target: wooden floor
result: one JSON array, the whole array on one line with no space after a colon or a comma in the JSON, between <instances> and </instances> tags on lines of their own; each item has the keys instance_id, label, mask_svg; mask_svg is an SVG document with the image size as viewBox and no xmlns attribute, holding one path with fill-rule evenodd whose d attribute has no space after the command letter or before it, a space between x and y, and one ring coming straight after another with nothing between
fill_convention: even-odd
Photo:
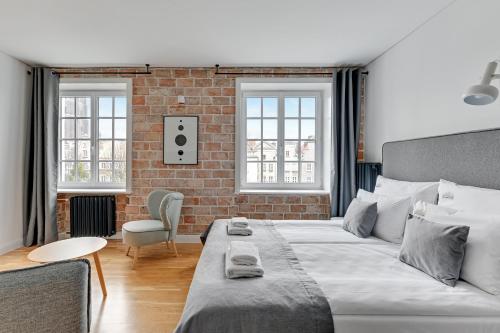
<instances>
[{"instance_id":1,"label":"wooden floor","mask_svg":"<svg viewBox=\"0 0 500 333\"><path fill-rule=\"evenodd\" d=\"M108 242L108 246L99 252L108 292L107 298L103 300L94 266L92 270L92 333L113 332L127 333L132 332L172 332L180 317L196 265L202 248L201 244L177 244L180 257L175 257L171 250L167 249L165 243L141 248L140 256L135 270L132 270L132 257L125 256L126 248L120 241L113 240ZM28 260L25 256L34 248L23 248L0 256L0 271L30 266L39 265ZM92 264L92 258L88 257Z\"/></svg>"}]
</instances>

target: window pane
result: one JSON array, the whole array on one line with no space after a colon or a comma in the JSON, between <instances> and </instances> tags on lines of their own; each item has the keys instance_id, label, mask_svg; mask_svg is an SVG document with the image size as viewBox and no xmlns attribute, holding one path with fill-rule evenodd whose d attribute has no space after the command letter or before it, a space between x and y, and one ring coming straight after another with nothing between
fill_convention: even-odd
<instances>
[{"instance_id":1,"label":"window pane","mask_svg":"<svg viewBox=\"0 0 500 333\"><path fill-rule=\"evenodd\" d=\"M263 183L276 183L277 181L277 163L264 163L263 174Z\"/></svg>"},{"instance_id":2,"label":"window pane","mask_svg":"<svg viewBox=\"0 0 500 333\"><path fill-rule=\"evenodd\" d=\"M75 122L75 120L73 119L63 119L62 122L62 129L61 138L74 138L75 136L74 128Z\"/></svg>"},{"instance_id":3,"label":"window pane","mask_svg":"<svg viewBox=\"0 0 500 333\"><path fill-rule=\"evenodd\" d=\"M72 97L63 97L62 100L62 116L65 117L74 117L75 113L74 98Z\"/></svg>"},{"instance_id":4,"label":"window pane","mask_svg":"<svg viewBox=\"0 0 500 333\"><path fill-rule=\"evenodd\" d=\"M263 141L263 160L266 161L277 161L277 141Z\"/></svg>"},{"instance_id":5,"label":"window pane","mask_svg":"<svg viewBox=\"0 0 500 333\"><path fill-rule=\"evenodd\" d=\"M125 162L118 162L114 163L114 182L119 183L125 183L126 181L126 166Z\"/></svg>"},{"instance_id":6,"label":"window pane","mask_svg":"<svg viewBox=\"0 0 500 333\"><path fill-rule=\"evenodd\" d=\"M78 160L90 160L90 141L88 140L84 140L82 141L78 141Z\"/></svg>"},{"instance_id":7,"label":"window pane","mask_svg":"<svg viewBox=\"0 0 500 333\"><path fill-rule=\"evenodd\" d=\"M314 163L302 163L301 174L301 183L314 183L314 179L315 175L314 171Z\"/></svg>"},{"instance_id":8,"label":"window pane","mask_svg":"<svg viewBox=\"0 0 500 333\"><path fill-rule=\"evenodd\" d=\"M277 117L278 111L278 98L273 97L271 98L263 98L263 117Z\"/></svg>"},{"instance_id":9,"label":"window pane","mask_svg":"<svg viewBox=\"0 0 500 333\"><path fill-rule=\"evenodd\" d=\"M260 183L261 181L261 164L259 163L247 163L247 182L250 183Z\"/></svg>"},{"instance_id":10,"label":"window pane","mask_svg":"<svg viewBox=\"0 0 500 333\"><path fill-rule=\"evenodd\" d=\"M126 117L127 115L127 104L126 97L115 97L115 117Z\"/></svg>"},{"instance_id":11,"label":"window pane","mask_svg":"<svg viewBox=\"0 0 500 333\"><path fill-rule=\"evenodd\" d=\"M315 138L315 120L313 119L302 119L301 122L301 138L304 139L314 140Z\"/></svg>"},{"instance_id":12,"label":"window pane","mask_svg":"<svg viewBox=\"0 0 500 333\"><path fill-rule=\"evenodd\" d=\"M126 119L115 119L114 137L120 139L126 139Z\"/></svg>"},{"instance_id":13,"label":"window pane","mask_svg":"<svg viewBox=\"0 0 500 333\"><path fill-rule=\"evenodd\" d=\"M294 119L286 119L285 122L285 139L297 139L299 138L298 129L298 120Z\"/></svg>"},{"instance_id":14,"label":"window pane","mask_svg":"<svg viewBox=\"0 0 500 333\"><path fill-rule=\"evenodd\" d=\"M285 160L288 161L298 161L299 148L299 144L298 141L286 141L285 144Z\"/></svg>"},{"instance_id":15,"label":"window pane","mask_svg":"<svg viewBox=\"0 0 500 333\"><path fill-rule=\"evenodd\" d=\"M263 138L266 139L276 139L278 138L277 133L277 119L264 119L263 122Z\"/></svg>"},{"instance_id":16,"label":"window pane","mask_svg":"<svg viewBox=\"0 0 500 333\"><path fill-rule=\"evenodd\" d=\"M76 122L77 138L90 138L90 119L77 119Z\"/></svg>"},{"instance_id":17,"label":"window pane","mask_svg":"<svg viewBox=\"0 0 500 333\"><path fill-rule=\"evenodd\" d=\"M261 159L261 141L249 140L247 142L247 161L260 161Z\"/></svg>"},{"instance_id":18,"label":"window pane","mask_svg":"<svg viewBox=\"0 0 500 333\"><path fill-rule=\"evenodd\" d=\"M315 117L315 98L301 98L301 117Z\"/></svg>"},{"instance_id":19,"label":"window pane","mask_svg":"<svg viewBox=\"0 0 500 333\"><path fill-rule=\"evenodd\" d=\"M76 98L76 116L79 117L90 117L91 113L90 110L91 102L91 98L89 97L78 97L80 98Z\"/></svg>"},{"instance_id":20,"label":"window pane","mask_svg":"<svg viewBox=\"0 0 500 333\"><path fill-rule=\"evenodd\" d=\"M247 98L247 117L261 117L261 99L259 98Z\"/></svg>"},{"instance_id":21,"label":"window pane","mask_svg":"<svg viewBox=\"0 0 500 333\"><path fill-rule=\"evenodd\" d=\"M61 177L63 182L74 182L76 181L75 170L75 163L73 162L62 162L61 164L62 168L61 173Z\"/></svg>"},{"instance_id":22,"label":"window pane","mask_svg":"<svg viewBox=\"0 0 500 333\"><path fill-rule=\"evenodd\" d=\"M299 164L297 163L285 163L284 172L284 177L285 183L298 183L298 168Z\"/></svg>"},{"instance_id":23,"label":"window pane","mask_svg":"<svg viewBox=\"0 0 500 333\"><path fill-rule=\"evenodd\" d=\"M112 169L113 163L111 162L99 162L99 172L98 181L102 183L107 183L112 182Z\"/></svg>"},{"instance_id":24,"label":"window pane","mask_svg":"<svg viewBox=\"0 0 500 333\"><path fill-rule=\"evenodd\" d=\"M288 97L286 98L285 99L285 117L298 117L299 115L299 98L296 98Z\"/></svg>"},{"instance_id":25,"label":"window pane","mask_svg":"<svg viewBox=\"0 0 500 333\"><path fill-rule=\"evenodd\" d=\"M115 141L114 144L114 160L125 160L126 158L126 141Z\"/></svg>"},{"instance_id":26,"label":"window pane","mask_svg":"<svg viewBox=\"0 0 500 333\"><path fill-rule=\"evenodd\" d=\"M248 119L247 122L247 138L250 139L260 139L261 137L261 120L259 119Z\"/></svg>"},{"instance_id":27,"label":"window pane","mask_svg":"<svg viewBox=\"0 0 500 333\"><path fill-rule=\"evenodd\" d=\"M301 160L306 161L315 161L315 144L314 142L302 141L301 146Z\"/></svg>"},{"instance_id":28,"label":"window pane","mask_svg":"<svg viewBox=\"0 0 500 333\"><path fill-rule=\"evenodd\" d=\"M65 160L74 160L75 158L75 142L72 140L63 140L62 143L61 147L62 153L62 159Z\"/></svg>"},{"instance_id":29,"label":"window pane","mask_svg":"<svg viewBox=\"0 0 500 333\"><path fill-rule=\"evenodd\" d=\"M112 138L112 119L100 119L99 122L99 138Z\"/></svg>"},{"instance_id":30,"label":"window pane","mask_svg":"<svg viewBox=\"0 0 500 333\"><path fill-rule=\"evenodd\" d=\"M77 165L77 175L78 181L83 182L89 182L90 180L90 162L78 162Z\"/></svg>"},{"instance_id":31,"label":"window pane","mask_svg":"<svg viewBox=\"0 0 500 333\"><path fill-rule=\"evenodd\" d=\"M111 140L99 140L99 151L98 155L100 160L111 160L112 158L112 145L113 141Z\"/></svg>"},{"instance_id":32,"label":"window pane","mask_svg":"<svg viewBox=\"0 0 500 333\"><path fill-rule=\"evenodd\" d=\"M112 111L112 97L99 97L99 117L111 117L113 116Z\"/></svg>"}]
</instances>

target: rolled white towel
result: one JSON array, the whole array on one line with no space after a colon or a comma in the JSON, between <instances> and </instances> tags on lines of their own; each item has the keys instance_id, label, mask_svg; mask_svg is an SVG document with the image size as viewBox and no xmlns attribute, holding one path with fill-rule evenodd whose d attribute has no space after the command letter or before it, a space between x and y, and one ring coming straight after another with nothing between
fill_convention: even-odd
<instances>
[{"instance_id":1,"label":"rolled white towel","mask_svg":"<svg viewBox=\"0 0 500 333\"><path fill-rule=\"evenodd\" d=\"M258 249L254 244L250 242L240 241L231 241L229 244L229 255L231 262L237 265L244 265L246 266L255 265L260 257Z\"/></svg>"},{"instance_id":2,"label":"rolled white towel","mask_svg":"<svg viewBox=\"0 0 500 333\"><path fill-rule=\"evenodd\" d=\"M230 221L231 226L236 227L246 227L248 226L248 222L247 218L243 217L232 217Z\"/></svg>"},{"instance_id":3,"label":"rolled white towel","mask_svg":"<svg viewBox=\"0 0 500 333\"><path fill-rule=\"evenodd\" d=\"M230 260L228 251L226 251L225 258L225 273L226 277L230 279L243 278L261 277L264 275L264 271L259 257L255 265L247 266L249 265L236 265Z\"/></svg>"},{"instance_id":4,"label":"rolled white towel","mask_svg":"<svg viewBox=\"0 0 500 333\"><path fill-rule=\"evenodd\" d=\"M249 227L235 227L230 224L228 224L227 227L227 231L228 235L232 235L249 236L253 234L253 230Z\"/></svg>"}]
</instances>

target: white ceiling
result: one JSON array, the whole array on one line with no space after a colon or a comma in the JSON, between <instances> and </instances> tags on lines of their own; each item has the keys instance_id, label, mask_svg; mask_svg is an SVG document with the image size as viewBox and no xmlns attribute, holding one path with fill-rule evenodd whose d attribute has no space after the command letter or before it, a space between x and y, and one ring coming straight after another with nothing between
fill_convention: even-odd
<instances>
[{"instance_id":1,"label":"white ceiling","mask_svg":"<svg viewBox=\"0 0 500 333\"><path fill-rule=\"evenodd\" d=\"M18 0L0 0L0 50L30 64L57 66L81 66L142 65L149 62L152 66L212 66L216 63L223 65L284 65L297 66L318 65L365 64L378 56L453 1L449 0L194 0Z\"/></svg>"}]
</instances>

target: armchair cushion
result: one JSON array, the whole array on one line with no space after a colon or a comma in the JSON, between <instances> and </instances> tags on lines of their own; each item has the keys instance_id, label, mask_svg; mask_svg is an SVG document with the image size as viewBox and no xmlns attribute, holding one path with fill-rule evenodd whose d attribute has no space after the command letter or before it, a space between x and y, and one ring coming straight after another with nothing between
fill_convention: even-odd
<instances>
[{"instance_id":1,"label":"armchair cushion","mask_svg":"<svg viewBox=\"0 0 500 333\"><path fill-rule=\"evenodd\" d=\"M158 220L142 220L140 221L134 221L126 223L122 226L122 234L123 242L128 245L138 247L163 242L169 240L170 231L166 230L165 229L162 221Z\"/></svg>"},{"instance_id":2,"label":"armchair cushion","mask_svg":"<svg viewBox=\"0 0 500 333\"><path fill-rule=\"evenodd\" d=\"M138 233L158 231L165 231L164 224L159 220L141 220L139 221L133 221L125 223L122 227L122 229L132 233Z\"/></svg>"}]
</instances>

